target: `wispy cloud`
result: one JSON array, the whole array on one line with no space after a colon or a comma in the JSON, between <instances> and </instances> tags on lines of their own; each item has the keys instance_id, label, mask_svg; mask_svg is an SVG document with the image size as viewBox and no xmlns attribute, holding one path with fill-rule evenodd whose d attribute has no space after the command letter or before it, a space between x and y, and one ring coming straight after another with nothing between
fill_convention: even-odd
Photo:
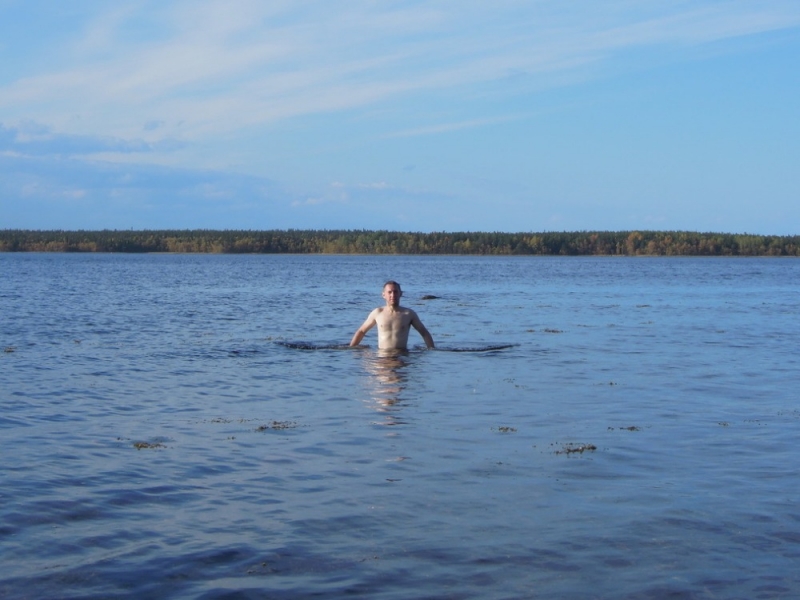
<instances>
[{"instance_id":1,"label":"wispy cloud","mask_svg":"<svg viewBox=\"0 0 800 600\"><path fill-rule=\"evenodd\" d=\"M796 195L794 115L786 85L753 91L738 66L768 65L773 82L783 82L792 67L780 52L796 50L800 13L798 0L497 0L377 1L262 0L120 0L112 4L86 0L0 2L0 212L0 222L35 225L47 214L55 226L251 226L251 215L260 215L259 227L385 227L399 218L412 227L519 227L525 214L532 226L559 210L566 227L599 220L587 215L580 202L587 193L597 194L604 207L624 196L630 215L659 214L659 200L716 198L714 207L729 207L731 194L752 197L769 180L790 202ZM725 103L703 79L724 69L718 80L741 92L723 114L705 118L708 105ZM637 76L654 64L661 69L644 92ZM745 187L740 165L761 164ZM737 149L719 133L732 136L750 133ZM702 139L710 144L685 156L692 140ZM645 111L627 100L641 92ZM706 104L695 103L695 90L708 96ZM694 61L689 69L660 68ZM758 153L757 144L782 151ZM654 185L651 173L662 174L662 185ZM613 90L598 101L595 90Z\"/></svg>"},{"instance_id":2,"label":"wispy cloud","mask_svg":"<svg viewBox=\"0 0 800 600\"><path fill-rule=\"evenodd\" d=\"M158 144L151 144L141 140L123 139L106 136L55 133L52 128L34 122L26 121L15 127L6 127L0 122L0 150L20 156L26 155L30 156L61 155L73 156L90 155L106 152L117 153L136 153L151 152Z\"/></svg>"},{"instance_id":3,"label":"wispy cloud","mask_svg":"<svg viewBox=\"0 0 800 600\"><path fill-rule=\"evenodd\" d=\"M289 208L293 196L270 179L197 169L176 169L149 165L121 164L71 159L54 155L20 156L0 152L0 222L1 226L73 228L125 228L133 226L163 227L240 228L256 221L262 226L290 227Z\"/></svg>"},{"instance_id":4,"label":"wispy cloud","mask_svg":"<svg viewBox=\"0 0 800 600\"><path fill-rule=\"evenodd\" d=\"M390 138L394 138L411 137L436 134L491 125L508 122L523 118L525 117L521 115L514 115L512 116L507 116L468 120L451 123L445 123L405 130L387 134L383 137Z\"/></svg>"},{"instance_id":5,"label":"wispy cloud","mask_svg":"<svg viewBox=\"0 0 800 600\"><path fill-rule=\"evenodd\" d=\"M645 3L576 1L567 8L560 2L525 3L510 0L489 4L477 1L389 4L358 0L344 4L321 1L264 3L248 0L226 3L195 0L170 3L156 10L129 1L91 19L66 47L52 49L63 54L55 70L32 64L30 73L0 87L0 106L9 124L28 118L48 124L60 132L129 137L142 136L147 143L168 137L190 140L293 117L364 107L391 99L455 87L476 85L520 72L544 86L550 77L601 61L621 51L667 45L688 46L799 26L800 6L795 2L746 0L702 3L657 1ZM478 126L480 121L462 121L439 129ZM414 135L436 132L435 127L395 134Z\"/></svg>"}]
</instances>

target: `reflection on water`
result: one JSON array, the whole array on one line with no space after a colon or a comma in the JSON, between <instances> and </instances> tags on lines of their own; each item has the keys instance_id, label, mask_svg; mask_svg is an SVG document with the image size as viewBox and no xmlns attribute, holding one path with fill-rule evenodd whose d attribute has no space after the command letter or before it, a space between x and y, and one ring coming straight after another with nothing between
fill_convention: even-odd
<instances>
[{"instance_id":1,"label":"reflection on water","mask_svg":"<svg viewBox=\"0 0 800 600\"><path fill-rule=\"evenodd\" d=\"M403 397L407 384L410 355L407 350L379 349L374 352L366 352L362 353L364 369L369 375L369 402L372 409L382 414L383 420L375 423L388 426L400 425L405 423L401 415L402 409L407 402Z\"/></svg>"}]
</instances>

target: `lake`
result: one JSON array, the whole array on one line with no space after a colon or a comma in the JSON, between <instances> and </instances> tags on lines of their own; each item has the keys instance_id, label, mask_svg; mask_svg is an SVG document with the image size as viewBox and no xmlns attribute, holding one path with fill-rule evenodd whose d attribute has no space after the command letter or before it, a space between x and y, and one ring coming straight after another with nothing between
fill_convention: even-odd
<instances>
[{"instance_id":1,"label":"lake","mask_svg":"<svg viewBox=\"0 0 800 600\"><path fill-rule=\"evenodd\" d=\"M800 361L800 263L797 259L229 255L0 254L0 450L0 598L564 598L800 598ZM402 282L404 305L416 310L438 345L429 352L413 330L408 354L378 353L374 329L359 348L341 348L376 305L386 279Z\"/></svg>"}]
</instances>

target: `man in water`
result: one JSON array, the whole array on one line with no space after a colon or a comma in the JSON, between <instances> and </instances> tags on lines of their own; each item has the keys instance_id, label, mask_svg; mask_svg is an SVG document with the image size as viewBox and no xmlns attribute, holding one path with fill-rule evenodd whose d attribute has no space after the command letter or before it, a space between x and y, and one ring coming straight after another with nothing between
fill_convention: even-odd
<instances>
[{"instance_id":1,"label":"man in water","mask_svg":"<svg viewBox=\"0 0 800 600\"><path fill-rule=\"evenodd\" d=\"M378 325L378 348L383 349L391 349L406 350L411 325L419 332L428 348L434 348L434 342L431 335L413 310L403 307L399 304L402 293L399 283L392 281L388 281L384 284L382 295L386 302L386 306L377 308L372 311L366 320L355 333L349 346L358 346L367 332L374 326Z\"/></svg>"}]
</instances>

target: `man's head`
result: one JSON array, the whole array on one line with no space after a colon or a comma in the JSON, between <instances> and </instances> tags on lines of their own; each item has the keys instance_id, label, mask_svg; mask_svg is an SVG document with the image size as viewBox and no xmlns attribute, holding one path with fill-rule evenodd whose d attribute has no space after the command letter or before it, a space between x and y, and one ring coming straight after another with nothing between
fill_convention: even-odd
<instances>
[{"instance_id":1,"label":"man's head","mask_svg":"<svg viewBox=\"0 0 800 600\"><path fill-rule=\"evenodd\" d=\"M387 305L398 306L402 295L400 284L391 280L385 283L383 287L382 297L387 301Z\"/></svg>"}]
</instances>

